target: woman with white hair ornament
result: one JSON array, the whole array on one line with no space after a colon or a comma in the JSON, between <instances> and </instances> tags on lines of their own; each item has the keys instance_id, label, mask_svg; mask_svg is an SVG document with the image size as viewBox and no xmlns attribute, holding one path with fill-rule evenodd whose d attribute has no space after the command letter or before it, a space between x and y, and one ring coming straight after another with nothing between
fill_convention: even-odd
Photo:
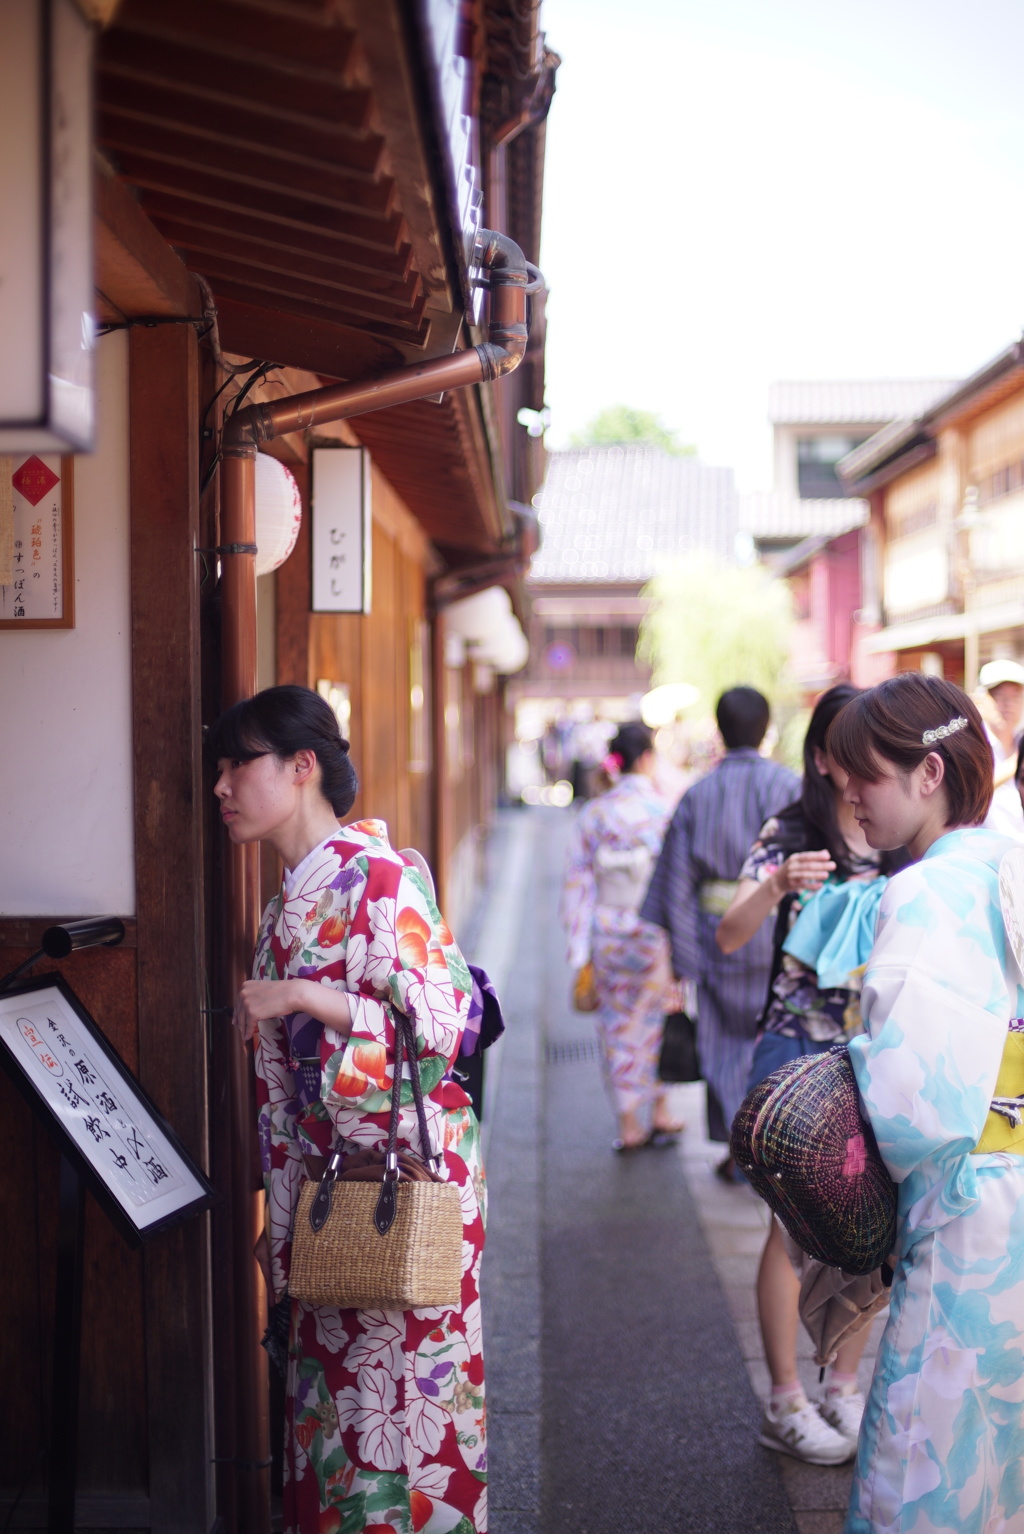
<instances>
[{"instance_id":1,"label":"woman with white hair ornament","mask_svg":"<svg viewBox=\"0 0 1024 1534\"><path fill-rule=\"evenodd\" d=\"M866 1404L844 1534L1022 1534L1024 1527L1024 985L1011 940L1018 925L1011 902L1004 917L999 884L1021 853L1010 840L982 827L992 793L991 755L978 709L960 688L936 678L906 672L851 700L829 729L828 752L850 776L844 792L871 847L906 846L915 862L890 880L880 903L877 929L860 996L865 1033L848 1044L864 1114L899 1193L890 1310Z\"/></svg>"}]
</instances>

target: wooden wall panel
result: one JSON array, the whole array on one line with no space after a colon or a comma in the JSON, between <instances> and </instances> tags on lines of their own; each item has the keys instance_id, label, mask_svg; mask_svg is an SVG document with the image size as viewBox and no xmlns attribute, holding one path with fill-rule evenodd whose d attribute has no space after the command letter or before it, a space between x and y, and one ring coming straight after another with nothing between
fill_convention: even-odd
<instances>
[{"instance_id":1,"label":"wooden wall panel","mask_svg":"<svg viewBox=\"0 0 1024 1534\"><path fill-rule=\"evenodd\" d=\"M30 1510L45 1493L47 1466L38 1459L49 1434L54 1289L58 1154L55 1144L5 1074L0 1072L0 1166L8 1169L2 1180L5 1229L13 1249L7 1269L6 1307L17 1323L7 1328L3 1356L6 1377L20 1384L0 1394L0 1486L3 1494L15 1493L31 1470ZM141 1253L130 1251L90 1197L86 1217L79 1484L84 1496L115 1493L137 1502L146 1494L148 1446ZM82 950L58 964L44 959L31 973L61 972L131 1069L138 1070L135 950ZM1 970L5 973L35 950L4 946Z\"/></svg>"},{"instance_id":2,"label":"wooden wall panel","mask_svg":"<svg viewBox=\"0 0 1024 1534\"><path fill-rule=\"evenodd\" d=\"M432 821L428 775L409 773L410 735L409 671L412 624L425 615L429 546L421 530L383 476L373 470L373 608L368 616L312 614L305 620L297 611L308 608L310 587L308 534L278 573L278 678L314 686L322 678L347 685L350 689L352 754L361 787L349 819L373 817L386 820L394 847L415 845L432 857ZM304 628L308 637L306 674L298 675L299 638ZM282 669L282 655L289 656L287 672Z\"/></svg>"}]
</instances>

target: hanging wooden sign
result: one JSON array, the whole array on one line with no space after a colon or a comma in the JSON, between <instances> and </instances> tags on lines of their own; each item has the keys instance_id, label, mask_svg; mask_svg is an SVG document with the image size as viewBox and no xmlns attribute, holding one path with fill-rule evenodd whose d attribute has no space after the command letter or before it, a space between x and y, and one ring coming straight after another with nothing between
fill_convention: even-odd
<instances>
[{"instance_id":1,"label":"hanging wooden sign","mask_svg":"<svg viewBox=\"0 0 1024 1534\"><path fill-rule=\"evenodd\" d=\"M16 455L0 458L0 629L74 628L73 456Z\"/></svg>"}]
</instances>

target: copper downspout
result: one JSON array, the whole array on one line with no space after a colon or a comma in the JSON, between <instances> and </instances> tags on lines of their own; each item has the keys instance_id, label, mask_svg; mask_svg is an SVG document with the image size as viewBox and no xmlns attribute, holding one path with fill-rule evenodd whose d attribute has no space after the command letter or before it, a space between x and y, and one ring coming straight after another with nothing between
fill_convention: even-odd
<instances>
[{"instance_id":1,"label":"copper downspout","mask_svg":"<svg viewBox=\"0 0 1024 1534\"><path fill-rule=\"evenodd\" d=\"M452 355L399 369L372 380L323 388L267 404L256 404L240 410L226 422L221 445L222 659L222 704L224 708L256 692L255 461L258 445L278 436L501 377L517 368L528 345L527 292L534 288L537 276L514 241L499 233L481 229L476 242L473 263L483 269L490 294L487 342ZM233 1459L239 1470L236 1534L267 1534L270 1526L269 1454L266 1361L260 1342L265 1301L252 1251L262 1221L262 1201L252 1170L258 1164L249 1059L235 1035L229 1089L234 1151L231 1181L233 1262L229 1276L236 1313L235 1351L240 1409ZM249 973L259 915L258 846L229 846L226 885L226 1001L230 1004Z\"/></svg>"}]
</instances>

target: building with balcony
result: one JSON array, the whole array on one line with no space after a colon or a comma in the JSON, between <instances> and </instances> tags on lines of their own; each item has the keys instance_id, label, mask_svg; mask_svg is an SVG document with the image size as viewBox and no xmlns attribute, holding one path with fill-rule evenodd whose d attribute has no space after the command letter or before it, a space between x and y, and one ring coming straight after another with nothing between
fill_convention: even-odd
<instances>
[{"instance_id":1,"label":"building with balcony","mask_svg":"<svg viewBox=\"0 0 1024 1534\"><path fill-rule=\"evenodd\" d=\"M974 689L981 664L990 659L1024 656L1024 342L1013 343L965 381L945 391L914 418L879 431L837 465L843 484L870 503L872 577L878 601L861 633L859 647L866 663L888 675L903 669L926 669Z\"/></svg>"}]
</instances>

